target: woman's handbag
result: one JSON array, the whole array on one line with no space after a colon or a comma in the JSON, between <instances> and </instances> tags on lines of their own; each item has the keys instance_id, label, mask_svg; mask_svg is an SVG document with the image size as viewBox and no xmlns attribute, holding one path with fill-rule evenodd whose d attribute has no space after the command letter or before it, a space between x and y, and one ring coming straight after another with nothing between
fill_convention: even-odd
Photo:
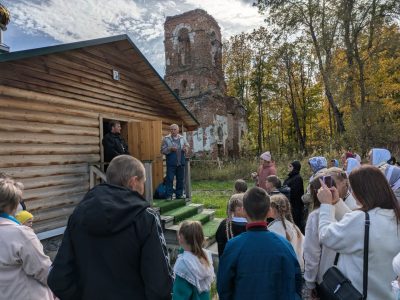
<instances>
[{"instance_id":1,"label":"woman's handbag","mask_svg":"<svg viewBox=\"0 0 400 300\"><path fill-rule=\"evenodd\" d=\"M323 276L323 280L319 286L319 295L322 300L361 300L367 298L368 274L368 260L369 238L369 228L370 222L369 215L366 211L365 216L364 250L363 265L363 294L360 293L352 284L350 280L346 278L340 270L336 267L339 257L339 253L337 253L335 258L334 265L326 271Z\"/></svg>"}]
</instances>

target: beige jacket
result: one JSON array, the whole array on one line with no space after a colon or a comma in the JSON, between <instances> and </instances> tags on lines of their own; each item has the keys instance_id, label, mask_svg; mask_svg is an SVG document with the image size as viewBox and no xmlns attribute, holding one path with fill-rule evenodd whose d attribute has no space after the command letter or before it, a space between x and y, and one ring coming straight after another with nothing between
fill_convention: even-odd
<instances>
[{"instance_id":1,"label":"beige jacket","mask_svg":"<svg viewBox=\"0 0 400 300\"><path fill-rule=\"evenodd\" d=\"M19 225L12 221L4 218L0 218L0 299L27 300L47 300L54 299L50 290L47 286L47 278L51 264L49 257L44 254L42 245L35 234L32 229L26 226Z\"/></svg>"},{"instance_id":2,"label":"beige jacket","mask_svg":"<svg viewBox=\"0 0 400 300\"><path fill-rule=\"evenodd\" d=\"M295 225L289 221L285 220L286 229L289 236L291 240L289 241L291 244L295 252L302 272L304 272L303 246L304 239L303 235L298 228L296 229ZM271 223L269 224L268 229L273 232L281 236L286 239L286 232L284 227L282 221L276 219Z\"/></svg>"}]
</instances>

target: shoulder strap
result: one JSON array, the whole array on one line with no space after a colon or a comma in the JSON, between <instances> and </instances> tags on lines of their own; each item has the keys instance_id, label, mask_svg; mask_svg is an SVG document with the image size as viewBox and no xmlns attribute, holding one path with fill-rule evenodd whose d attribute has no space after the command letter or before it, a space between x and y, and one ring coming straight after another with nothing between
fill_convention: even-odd
<instances>
[{"instance_id":1,"label":"shoulder strap","mask_svg":"<svg viewBox=\"0 0 400 300\"><path fill-rule=\"evenodd\" d=\"M363 269L363 299L367 299L368 279L368 263L369 243L369 232L370 220L368 212L365 212L365 223L364 244L364 248Z\"/></svg>"},{"instance_id":2,"label":"shoulder strap","mask_svg":"<svg viewBox=\"0 0 400 300\"><path fill-rule=\"evenodd\" d=\"M364 241L364 245L363 266L363 300L367 299L368 281L368 263L369 243L369 232L370 220L368 212L365 212L365 224ZM336 253L334 263L335 267L337 265L340 253Z\"/></svg>"}]
</instances>

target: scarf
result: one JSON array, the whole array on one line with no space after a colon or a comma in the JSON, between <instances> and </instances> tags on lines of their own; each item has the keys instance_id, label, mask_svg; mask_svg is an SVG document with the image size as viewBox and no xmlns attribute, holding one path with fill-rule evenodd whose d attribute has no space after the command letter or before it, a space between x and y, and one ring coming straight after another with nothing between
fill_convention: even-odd
<instances>
[{"instance_id":1,"label":"scarf","mask_svg":"<svg viewBox=\"0 0 400 300\"><path fill-rule=\"evenodd\" d=\"M22 224L13 216L8 214L3 212L4 213L0 213L0 217L5 218L14 222L18 224L18 225Z\"/></svg>"},{"instance_id":2,"label":"scarf","mask_svg":"<svg viewBox=\"0 0 400 300\"><path fill-rule=\"evenodd\" d=\"M351 173L351 171L361 166L361 165L358 161L357 159L353 158L348 158L346 162L347 162L347 166L346 171L348 177L350 173Z\"/></svg>"},{"instance_id":3,"label":"scarf","mask_svg":"<svg viewBox=\"0 0 400 300\"><path fill-rule=\"evenodd\" d=\"M199 293L211 290L211 284L214 280L214 269L212 263L212 258L210 252L204 249L203 250L207 256L210 265L208 267L200 262L199 258L189 251L185 251L179 255L176 262L174 266L174 273L196 287Z\"/></svg>"},{"instance_id":4,"label":"scarf","mask_svg":"<svg viewBox=\"0 0 400 300\"><path fill-rule=\"evenodd\" d=\"M400 188L400 168L396 166L388 166L385 171L385 176L387 179L392 190L395 191Z\"/></svg>"},{"instance_id":5,"label":"scarf","mask_svg":"<svg viewBox=\"0 0 400 300\"><path fill-rule=\"evenodd\" d=\"M374 148L370 151L372 151L372 163L374 166L378 166L383 163L386 163L391 157L391 153L386 149Z\"/></svg>"},{"instance_id":6,"label":"scarf","mask_svg":"<svg viewBox=\"0 0 400 300\"><path fill-rule=\"evenodd\" d=\"M314 173L315 173L324 168L327 168L327 161L325 157L320 156L318 157L313 157L309 159L309 163L311 168L313 172Z\"/></svg>"}]
</instances>

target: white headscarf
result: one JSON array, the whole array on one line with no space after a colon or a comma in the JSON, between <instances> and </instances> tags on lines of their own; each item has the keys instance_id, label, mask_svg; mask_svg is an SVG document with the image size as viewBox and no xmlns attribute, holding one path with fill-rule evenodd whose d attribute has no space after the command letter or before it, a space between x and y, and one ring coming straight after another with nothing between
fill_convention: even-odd
<instances>
[{"instance_id":1,"label":"white headscarf","mask_svg":"<svg viewBox=\"0 0 400 300\"><path fill-rule=\"evenodd\" d=\"M345 161L347 162L347 165L346 172L348 176L354 168L355 169L361 166L357 159L353 158L349 158Z\"/></svg>"},{"instance_id":2,"label":"white headscarf","mask_svg":"<svg viewBox=\"0 0 400 300\"><path fill-rule=\"evenodd\" d=\"M267 152L262 153L260 157L262 159L265 161L271 161L272 157L269 151L265 151Z\"/></svg>"},{"instance_id":3,"label":"white headscarf","mask_svg":"<svg viewBox=\"0 0 400 300\"><path fill-rule=\"evenodd\" d=\"M400 168L396 166L391 166L390 164L385 170L385 176L389 183L389 184L393 191L395 191L399 189L400 187Z\"/></svg>"},{"instance_id":4,"label":"white headscarf","mask_svg":"<svg viewBox=\"0 0 400 300\"><path fill-rule=\"evenodd\" d=\"M391 154L389 150L385 149L378 148L374 148L370 151L372 151L372 163L374 166L378 166L383 163L386 163L391 158Z\"/></svg>"},{"instance_id":5,"label":"white headscarf","mask_svg":"<svg viewBox=\"0 0 400 300\"><path fill-rule=\"evenodd\" d=\"M400 276L400 253L398 254L394 257L392 264L393 266L393 269L396 275L399 276Z\"/></svg>"}]
</instances>

